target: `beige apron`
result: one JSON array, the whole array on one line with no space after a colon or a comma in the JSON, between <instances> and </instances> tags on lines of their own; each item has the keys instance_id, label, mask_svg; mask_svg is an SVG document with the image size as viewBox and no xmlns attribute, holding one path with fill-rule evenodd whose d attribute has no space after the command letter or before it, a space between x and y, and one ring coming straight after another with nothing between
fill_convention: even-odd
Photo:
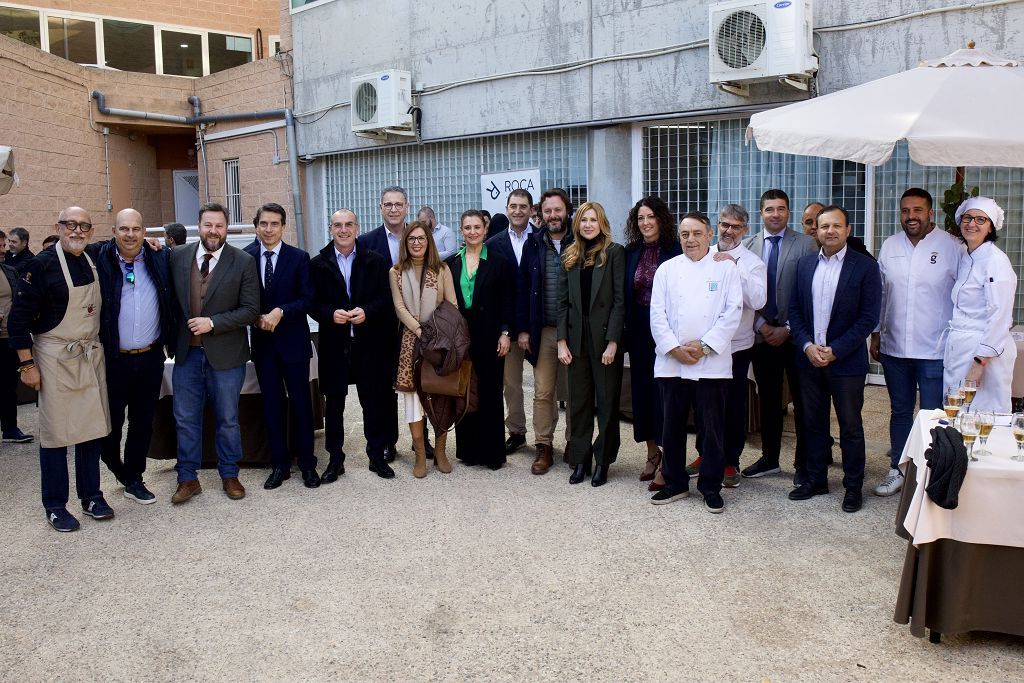
<instances>
[{"instance_id":1,"label":"beige apron","mask_svg":"<svg viewBox=\"0 0 1024 683\"><path fill-rule=\"evenodd\" d=\"M33 356L41 377L39 400L40 445L45 448L65 447L103 437L110 433L110 424L103 349L99 339L101 296L97 270L91 259L85 255L95 277L91 284L75 287L69 272L63 249L57 244L56 251L69 293L69 298L65 316L57 326L48 332L33 336Z\"/></svg>"}]
</instances>

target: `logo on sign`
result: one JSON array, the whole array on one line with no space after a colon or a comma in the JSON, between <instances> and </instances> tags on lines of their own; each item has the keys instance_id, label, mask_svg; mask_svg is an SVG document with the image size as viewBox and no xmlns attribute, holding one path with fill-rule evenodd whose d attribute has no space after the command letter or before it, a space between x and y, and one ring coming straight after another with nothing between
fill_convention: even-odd
<instances>
[{"instance_id":1,"label":"logo on sign","mask_svg":"<svg viewBox=\"0 0 1024 683\"><path fill-rule=\"evenodd\" d=\"M385 74L381 76L380 80L385 81L389 79L390 78L389 74ZM784 4L789 4L788 2Z\"/></svg>"},{"instance_id":2,"label":"logo on sign","mask_svg":"<svg viewBox=\"0 0 1024 683\"><path fill-rule=\"evenodd\" d=\"M789 0L782 0L774 4L774 8L779 9L783 9L791 6L792 2Z\"/></svg>"}]
</instances>

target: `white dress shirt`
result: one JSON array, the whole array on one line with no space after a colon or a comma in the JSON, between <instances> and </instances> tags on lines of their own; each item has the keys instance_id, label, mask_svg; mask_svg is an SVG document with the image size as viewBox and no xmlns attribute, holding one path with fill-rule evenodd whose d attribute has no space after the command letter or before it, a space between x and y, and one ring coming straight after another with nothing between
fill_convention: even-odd
<instances>
[{"instance_id":1,"label":"white dress shirt","mask_svg":"<svg viewBox=\"0 0 1024 683\"><path fill-rule=\"evenodd\" d=\"M943 359L943 336L953 309L951 294L964 248L958 241L942 229L936 227L914 246L903 231L889 237L883 243L878 258L882 282L882 299L880 325L880 352L889 356L917 359Z\"/></svg>"},{"instance_id":2,"label":"white dress shirt","mask_svg":"<svg viewBox=\"0 0 1024 683\"><path fill-rule=\"evenodd\" d=\"M777 247L780 251L780 258L782 245L786 234L785 226L780 232L774 234L764 228L762 236L763 240L761 258L764 264L768 264L772 251L773 240L768 239L777 236L781 238L777 242ZM753 330L757 333L763 324L767 321L762 317L755 315ZM780 311L776 314L782 319L788 319L788 311ZM764 274L767 279L767 267ZM767 300L767 293L764 301ZM778 273L776 273L776 278L778 277Z\"/></svg>"},{"instance_id":3,"label":"white dress shirt","mask_svg":"<svg viewBox=\"0 0 1024 683\"><path fill-rule=\"evenodd\" d=\"M825 255L823 249L819 249L817 265L813 276L812 287L813 320L812 324L814 343L821 346L827 346L827 333L839 278L848 248L845 244L841 250L829 257ZM809 342L804 345L804 351L811 344Z\"/></svg>"},{"instance_id":4,"label":"white dress shirt","mask_svg":"<svg viewBox=\"0 0 1024 683\"><path fill-rule=\"evenodd\" d=\"M732 249L724 252L736 259L740 277L743 296L743 309L739 326L732 340L732 352L741 351L752 347L756 338L753 325L756 314L766 303L767 293L767 265L741 243ZM719 244L710 247L713 254L719 252Z\"/></svg>"},{"instance_id":5,"label":"white dress shirt","mask_svg":"<svg viewBox=\"0 0 1024 683\"><path fill-rule=\"evenodd\" d=\"M395 264L399 261L401 239L401 235L395 235L385 224L385 233L387 237L389 250L391 257L391 265Z\"/></svg>"},{"instance_id":6,"label":"white dress shirt","mask_svg":"<svg viewBox=\"0 0 1024 683\"><path fill-rule=\"evenodd\" d=\"M196 254L196 259L197 265L201 270L204 260L204 255L208 253L212 254L212 258L209 262L208 270L208 274L212 274L216 266L223 251L224 245L223 245L214 252L208 252L202 242L200 242Z\"/></svg>"},{"instance_id":7,"label":"white dress shirt","mask_svg":"<svg viewBox=\"0 0 1024 683\"><path fill-rule=\"evenodd\" d=\"M262 285L266 287L265 277L267 257L265 255L268 251L275 253L271 260L275 274L278 268L280 254L283 242L279 241L273 249L266 249L262 242L260 244L259 274Z\"/></svg>"},{"instance_id":8,"label":"white dress shirt","mask_svg":"<svg viewBox=\"0 0 1024 683\"><path fill-rule=\"evenodd\" d=\"M656 345L654 376L690 379L732 379L732 343L743 312L743 294L739 268L730 261L715 261L711 251L701 259L693 262L685 253L663 263L656 271L652 291L650 317L652 336ZM697 338L712 348L713 353L702 358L695 365L684 365L668 354L673 349Z\"/></svg>"},{"instance_id":9,"label":"white dress shirt","mask_svg":"<svg viewBox=\"0 0 1024 683\"><path fill-rule=\"evenodd\" d=\"M433 229L432 233L435 244L442 261L455 254L458 250L458 244L455 235L451 228L442 224L437 224Z\"/></svg>"},{"instance_id":10,"label":"white dress shirt","mask_svg":"<svg viewBox=\"0 0 1024 683\"><path fill-rule=\"evenodd\" d=\"M521 263L522 254L525 243L529 239L529 235L532 234L532 227L528 224L520 236L512 227L508 227L509 238L517 261L517 265Z\"/></svg>"}]
</instances>

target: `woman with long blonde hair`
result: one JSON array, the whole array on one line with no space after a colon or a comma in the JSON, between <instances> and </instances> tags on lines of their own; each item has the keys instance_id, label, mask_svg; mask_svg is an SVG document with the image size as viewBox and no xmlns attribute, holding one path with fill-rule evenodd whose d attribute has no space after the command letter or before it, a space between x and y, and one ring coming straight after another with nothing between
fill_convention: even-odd
<instances>
[{"instance_id":1,"label":"woman with long blonde hair","mask_svg":"<svg viewBox=\"0 0 1024 683\"><path fill-rule=\"evenodd\" d=\"M563 269L560 274L557 337L559 361L568 367L571 436L568 449L574 469L569 484L578 484L591 472L591 460L596 462L591 483L594 487L606 484L609 465L616 459L620 444L618 409L623 367L622 353L619 347L625 320L625 252L621 245L614 243L604 208L597 202L586 202L575 212L572 226L574 241L563 252ZM596 404L599 437L592 444Z\"/></svg>"}]
</instances>

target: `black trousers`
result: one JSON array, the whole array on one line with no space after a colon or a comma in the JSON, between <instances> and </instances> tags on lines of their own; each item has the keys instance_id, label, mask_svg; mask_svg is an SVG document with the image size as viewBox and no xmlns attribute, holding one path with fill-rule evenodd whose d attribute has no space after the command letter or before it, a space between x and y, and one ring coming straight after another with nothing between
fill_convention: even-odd
<instances>
[{"instance_id":1,"label":"black trousers","mask_svg":"<svg viewBox=\"0 0 1024 683\"><path fill-rule=\"evenodd\" d=\"M298 466L303 471L316 469L317 460L313 453L314 434L312 412L312 402L309 385L309 359L287 363L274 351L253 357L263 404L266 431L271 453L271 465L276 468L290 468L292 455L289 449L289 416L291 423L291 437Z\"/></svg>"},{"instance_id":2,"label":"black trousers","mask_svg":"<svg viewBox=\"0 0 1024 683\"><path fill-rule=\"evenodd\" d=\"M348 383L344 392L327 392L325 410L325 447L331 458L344 462L345 454L343 449L345 437L344 414L349 386L354 384L362 413L364 434L366 442L366 453L373 459L377 457L383 458L385 449L397 442L397 397L391 385L387 367L382 368L376 349L363 349L358 339L353 339L349 348L341 351L347 370Z\"/></svg>"},{"instance_id":3,"label":"black trousers","mask_svg":"<svg viewBox=\"0 0 1024 683\"><path fill-rule=\"evenodd\" d=\"M697 489L704 495L720 492L724 475L725 460L724 453L723 429L727 395L731 379L705 379L693 380L677 378L656 378L662 393L664 420L662 473L668 489L675 491L688 490L690 477L686 472L686 447L688 418L692 408L702 449Z\"/></svg>"},{"instance_id":4,"label":"black trousers","mask_svg":"<svg viewBox=\"0 0 1024 683\"><path fill-rule=\"evenodd\" d=\"M804 472L806 468L806 456L802 415L803 400L800 390L794 347L789 341L777 348L763 342L754 344L752 358L754 374L758 385L763 459L775 464L779 464L785 407L783 403L783 378L787 378L794 405L796 436L794 467L797 472Z\"/></svg>"},{"instance_id":5,"label":"black trousers","mask_svg":"<svg viewBox=\"0 0 1024 683\"><path fill-rule=\"evenodd\" d=\"M12 432L18 428L17 419L17 393L19 378L17 368L19 363L16 351L9 347L9 338L0 338L0 429L4 434Z\"/></svg>"},{"instance_id":6,"label":"black trousers","mask_svg":"<svg viewBox=\"0 0 1024 683\"><path fill-rule=\"evenodd\" d=\"M738 467L741 454L745 446L747 423L749 392L748 387L748 373L754 349L750 348L732 353L733 375L728 385L724 418L724 449L726 466Z\"/></svg>"},{"instance_id":7,"label":"black trousers","mask_svg":"<svg viewBox=\"0 0 1024 683\"><path fill-rule=\"evenodd\" d=\"M630 374L633 421L633 439L638 443L653 440L660 445L663 428L663 411L661 403L661 395L654 378L654 365L656 354L654 342L650 329L650 307L634 303L628 324L628 349L630 357Z\"/></svg>"},{"instance_id":8,"label":"black trousers","mask_svg":"<svg viewBox=\"0 0 1024 683\"><path fill-rule=\"evenodd\" d=\"M865 444L862 413L864 394L865 375L835 376L829 368L800 368L807 447L807 473L814 484L827 482L827 470L831 454L830 420L831 408L834 404L840 431L840 444L844 474L843 484L845 489L860 491L863 484L865 464Z\"/></svg>"},{"instance_id":9,"label":"black trousers","mask_svg":"<svg viewBox=\"0 0 1024 683\"><path fill-rule=\"evenodd\" d=\"M569 393L570 457L572 464L590 464L592 458L597 464L606 466L616 461L621 442L619 412L623 364L621 352L610 365L603 365L600 359L606 344L600 343L601 351L595 351L588 320L583 317L583 331L579 354L574 356L568 368ZM597 439L593 441L595 414L597 419L598 433Z\"/></svg>"},{"instance_id":10,"label":"black trousers","mask_svg":"<svg viewBox=\"0 0 1024 683\"><path fill-rule=\"evenodd\" d=\"M106 368L108 401L111 423L111 433L101 441L101 459L119 481L126 485L142 481L153 431L154 417L158 401L165 358L162 348L156 347L144 353L128 355L120 354L115 358L106 357ZM123 461L121 455L122 432L127 413L128 424L127 435L124 446Z\"/></svg>"}]
</instances>

